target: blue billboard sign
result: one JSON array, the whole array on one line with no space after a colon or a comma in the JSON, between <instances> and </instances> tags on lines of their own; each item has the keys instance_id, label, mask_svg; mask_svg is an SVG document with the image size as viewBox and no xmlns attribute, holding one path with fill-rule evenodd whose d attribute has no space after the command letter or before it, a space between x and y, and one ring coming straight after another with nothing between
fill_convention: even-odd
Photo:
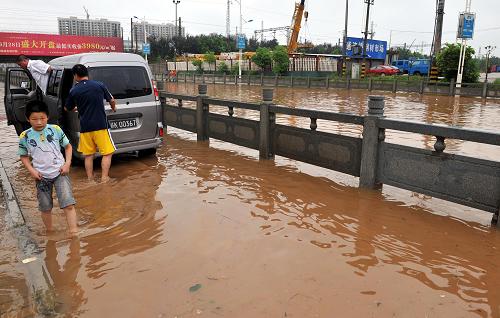
<instances>
[{"instance_id":1,"label":"blue billboard sign","mask_svg":"<svg viewBox=\"0 0 500 318\"><path fill-rule=\"evenodd\" d=\"M237 48L240 49L245 49L246 45L245 40L245 36L241 34L239 36L238 34L237 44Z\"/></svg>"},{"instance_id":2,"label":"blue billboard sign","mask_svg":"<svg viewBox=\"0 0 500 318\"><path fill-rule=\"evenodd\" d=\"M459 23L459 28L457 38L466 39L473 39L475 20L475 14L471 13L462 13L460 14Z\"/></svg>"},{"instance_id":3,"label":"blue billboard sign","mask_svg":"<svg viewBox=\"0 0 500 318\"><path fill-rule=\"evenodd\" d=\"M144 43L142 47L143 52L144 54L148 54L149 56L150 52L150 44L148 43Z\"/></svg>"},{"instance_id":4,"label":"blue billboard sign","mask_svg":"<svg viewBox=\"0 0 500 318\"><path fill-rule=\"evenodd\" d=\"M373 40L368 39L367 41L366 54L367 58L374 59L378 59L385 60L387 51L387 41ZM350 57L362 57L363 43L364 39L360 38L351 37L347 37L346 55Z\"/></svg>"}]
</instances>

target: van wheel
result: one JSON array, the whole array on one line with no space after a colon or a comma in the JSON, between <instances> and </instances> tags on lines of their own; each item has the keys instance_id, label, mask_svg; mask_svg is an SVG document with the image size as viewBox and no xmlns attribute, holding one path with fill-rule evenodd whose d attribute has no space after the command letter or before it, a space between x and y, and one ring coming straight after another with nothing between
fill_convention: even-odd
<instances>
[{"instance_id":1,"label":"van wheel","mask_svg":"<svg viewBox=\"0 0 500 318\"><path fill-rule=\"evenodd\" d=\"M145 157L155 155L157 151L157 148L152 148L148 149L140 150L138 153L139 157Z\"/></svg>"}]
</instances>

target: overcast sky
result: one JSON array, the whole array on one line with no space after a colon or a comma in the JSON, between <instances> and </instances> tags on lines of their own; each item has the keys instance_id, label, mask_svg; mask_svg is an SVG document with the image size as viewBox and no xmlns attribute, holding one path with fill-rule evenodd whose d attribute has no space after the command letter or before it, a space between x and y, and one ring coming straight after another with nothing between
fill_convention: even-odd
<instances>
[{"instance_id":1,"label":"overcast sky","mask_svg":"<svg viewBox=\"0 0 500 318\"><path fill-rule=\"evenodd\" d=\"M52 33L57 33L57 17L77 16L81 18L85 17L84 5L89 11L91 19L102 18L121 22L125 39L130 37L130 17L135 16L146 19L149 23L173 23L175 16L175 6L170 0L130 1L87 0L57 1L22 0L22 6L16 7L13 1L3 1L0 5L0 31ZM390 41L393 46L405 44L425 53L430 50L435 14L435 0L376 0L370 14L370 21L374 22L375 39ZM336 44L341 36L344 25L345 0L306 0L306 9L309 13L308 23L303 23L300 35L301 39L311 40L315 43L331 42ZM226 34L226 14L227 0L182 0L178 6L178 15L182 18L187 34L214 33ZM290 26L295 0L242 0L242 18L254 21L244 24L243 30L250 37L255 29L260 29L263 20L264 28ZM497 45L496 56L500 55L500 0L472 0L472 9L477 15L475 38L470 43L476 50L487 45ZM465 10L465 0L446 0L443 36L443 43L455 41L458 13ZM349 36L361 37L365 12L364 0L349 0ZM239 23L239 5L236 0L232 0L231 11L231 32L235 33L235 28ZM277 32L276 37L284 44L284 34ZM274 35L267 33L266 38L271 39Z\"/></svg>"}]
</instances>

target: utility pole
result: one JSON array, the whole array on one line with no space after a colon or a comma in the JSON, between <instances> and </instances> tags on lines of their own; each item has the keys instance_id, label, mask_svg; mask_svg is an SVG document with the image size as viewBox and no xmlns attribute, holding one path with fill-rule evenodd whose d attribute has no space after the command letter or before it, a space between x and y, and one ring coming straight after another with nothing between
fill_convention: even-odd
<instances>
[{"instance_id":1,"label":"utility pole","mask_svg":"<svg viewBox=\"0 0 500 318\"><path fill-rule=\"evenodd\" d=\"M143 25L144 35L143 50L144 52L144 44L147 44L146 27L146 22L145 17L144 15ZM148 58L146 53L144 53L145 57L146 63L148 63Z\"/></svg>"},{"instance_id":2,"label":"utility pole","mask_svg":"<svg viewBox=\"0 0 500 318\"><path fill-rule=\"evenodd\" d=\"M130 18L131 28L131 34L130 38L131 46L131 50L132 52L134 48L133 41L134 37L133 36L133 18Z\"/></svg>"},{"instance_id":3,"label":"utility pole","mask_svg":"<svg viewBox=\"0 0 500 318\"><path fill-rule=\"evenodd\" d=\"M264 30L263 32L264 28L264 22L262 19L261 24L261 44L264 40Z\"/></svg>"},{"instance_id":4,"label":"utility pole","mask_svg":"<svg viewBox=\"0 0 500 318\"><path fill-rule=\"evenodd\" d=\"M182 36L182 28L181 17L179 17L178 20L178 32L179 36Z\"/></svg>"},{"instance_id":5,"label":"utility pole","mask_svg":"<svg viewBox=\"0 0 500 318\"><path fill-rule=\"evenodd\" d=\"M364 78L365 69L366 65L366 61L367 53L366 54L367 44L368 30L369 20L370 6L374 4L374 0L365 0L363 1L367 4L367 8L366 19L365 28L363 46L363 53L362 72L362 78Z\"/></svg>"},{"instance_id":6,"label":"utility pole","mask_svg":"<svg viewBox=\"0 0 500 318\"><path fill-rule=\"evenodd\" d=\"M486 68L485 83L488 83L488 79L489 65L489 60L490 54L497 48L494 46L489 45L485 47L486 53Z\"/></svg>"},{"instance_id":7,"label":"utility pole","mask_svg":"<svg viewBox=\"0 0 500 318\"><path fill-rule=\"evenodd\" d=\"M346 75L347 61L347 50L348 22L348 4L349 0L346 0L345 7L345 25L343 37L343 56L342 75L344 76Z\"/></svg>"},{"instance_id":8,"label":"utility pole","mask_svg":"<svg viewBox=\"0 0 500 318\"><path fill-rule=\"evenodd\" d=\"M226 35L229 40L231 30L230 29L230 10L231 0L227 0L227 4L226 21Z\"/></svg>"}]
</instances>

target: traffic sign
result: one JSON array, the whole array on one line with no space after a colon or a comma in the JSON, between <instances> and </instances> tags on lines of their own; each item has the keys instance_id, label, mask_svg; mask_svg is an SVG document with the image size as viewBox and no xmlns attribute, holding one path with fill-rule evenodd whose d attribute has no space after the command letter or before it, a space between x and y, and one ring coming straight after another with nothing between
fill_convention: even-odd
<instances>
[{"instance_id":1,"label":"traffic sign","mask_svg":"<svg viewBox=\"0 0 500 318\"><path fill-rule=\"evenodd\" d=\"M245 40L245 36L240 34L239 36L238 34L237 47L239 49L245 49L246 45Z\"/></svg>"},{"instance_id":2,"label":"traffic sign","mask_svg":"<svg viewBox=\"0 0 500 318\"><path fill-rule=\"evenodd\" d=\"M144 43L143 46L143 52L144 54L148 54L149 56L150 52L151 48L150 49L150 44L148 43Z\"/></svg>"},{"instance_id":3,"label":"traffic sign","mask_svg":"<svg viewBox=\"0 0 500 318\"><path fill-rule=\"evenodd\" d=\"M457 38L462 39L473 39L475 20L475 14L473 13L461 13L459 17L459 25L457 34Z\"/></svg>"}]
</instances>

